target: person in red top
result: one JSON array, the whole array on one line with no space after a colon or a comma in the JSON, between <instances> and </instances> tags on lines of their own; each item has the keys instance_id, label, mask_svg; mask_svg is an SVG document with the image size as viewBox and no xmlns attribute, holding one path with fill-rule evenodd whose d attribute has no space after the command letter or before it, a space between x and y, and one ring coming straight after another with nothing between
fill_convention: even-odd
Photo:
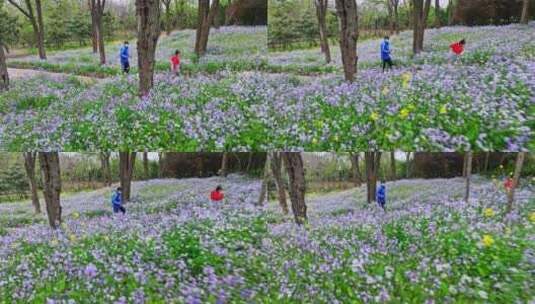
<instances>
[{"instance_id":1,"label":"person in red top","mask_svg":"<svg viewBox=\"0 0 535 304\"><path fill-rule=\"evenodd\" d=\"M224 196L224 195L222 187L218 185L214 191L212 191L210 197L212 201L219 201L223 200Z\"/></svg>"},{"instance_id":2,"label":"person in red top","mask_svg":"<svg viewBox=\"0 0 535 304\"><path fill-rule=\"evenodd\" d=\"M512 178L508 177L508 179L507 177L504 183L504 187L506 191L507 192L511 191L513 187L513 182Z\"/></svg>"},{"instance_id":3,"label":"person in red top","mask_svg":"<svg viewBox=\"0 0 535 304\"><path fill-rule=\"evenodd\" d=\"M452 50L454 54L458 55L458 56L463 54L465 45L466 43L465 39L462 39L461 41L454 43L450 45L450 49Z\"/></svg>"},{"instance_id":4,"label":"person in red top","mask_svg":"<svg viewBox=\"0 0 535 304\"><path fill-rule=\"evenodd\" d=\"M179 50L176 50L174 55L172 56L170 60L171 66L171 71L177 75L179 75L180 69L180 54L181 54Z\"/></svg>"}]
</instances>

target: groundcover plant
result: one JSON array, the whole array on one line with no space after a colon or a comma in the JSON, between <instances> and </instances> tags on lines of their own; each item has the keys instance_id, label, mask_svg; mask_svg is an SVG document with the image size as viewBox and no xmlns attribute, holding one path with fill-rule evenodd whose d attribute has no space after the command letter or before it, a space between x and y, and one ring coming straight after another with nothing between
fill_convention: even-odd
<instances>
[{"instance_id":1,"label":"groundcover plant","mask_svg":"<svg viewBox=\"0 0 535 304\"><path fill-rule=\"evenodd\" d=\"M365 187L309 198L309 220L307 225L300 227L293 224L290 216L283 216L275 205L255 206L261 181L232 175L227 178L160 180L134 183L134 197L126 215L113 216L101 193L81 194L64 199L66 219L59 230L51 230L44 223L20 224L0 229L0 302L79 303L87 302L132 303L154 302L215 303L298 303L307 302L330 303L353 301L357 303L382 302L441 303L445 302L506 303L534 301L535 243L535 220L533 190L529 184L518 190L515 211L505 216L505 194L499 183L482 178L474 178L471 199L467 204L461 199L464 188L464 179L404 180L388 183L391 195L388 212L364 202ZM226 201L218 205L208 201L207 192L217 183L222 183L228 195ZM3 206L1 218L11 210L16 213L17 203Z\"/></svg>"}]
</instances>

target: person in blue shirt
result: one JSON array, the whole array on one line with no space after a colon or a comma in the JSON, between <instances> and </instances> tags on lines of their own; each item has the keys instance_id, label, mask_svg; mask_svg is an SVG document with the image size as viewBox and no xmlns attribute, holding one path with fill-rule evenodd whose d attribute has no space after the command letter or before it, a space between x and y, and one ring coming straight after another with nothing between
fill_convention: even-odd
<instances>
[{"instance_id":1,"label":"person in blue shirt","mask_svg":"<svg viewBox=\"0 0 535 304\"><path fill-rule=\"evenodd\" d=\"M122 189L123 188L119 187L116 189L117 190L113 192L111 202L112 202L113 212L115 213L122 212L124 215L126 211L125 209L122 205Z\"/></svg>"},{"instance_id":2,"label":"person in blue shirt","mask_svg":"<svg viewBox=\"0 0 535 304\"><path fill-rule=\"evenodd\" d=\"M382 207L386 212L386 188L384 184L384 181L381 181L381 183L377 191L376 196L377 201L381 208Z\"/></svg>"},{"instance_id":3,"label":"person in blue shirt","mask_svg":"<svg viewBox=\"0 0 535 304\"><path fill-rule=\"evenodd\" d=\"M129 47L129 42L127 41L126 40L120 50L120 60L123 72L123 73L128 74L130 69L129 58L130 58Z\"/></svg>"},{"instance_id":4,"label":"person in blue shirt","mask_svg":"<svg viewBox=\"0 0 535 304\"><path fill-rule=\"evenodd\" d=\"M390 69L392 69L393 64L391 56L391 50L389 38L390 37L386 36L381 44L381 57L383 65L383 71L384 73L387 64L388 64Z\"/></svg>"}]
</instances>

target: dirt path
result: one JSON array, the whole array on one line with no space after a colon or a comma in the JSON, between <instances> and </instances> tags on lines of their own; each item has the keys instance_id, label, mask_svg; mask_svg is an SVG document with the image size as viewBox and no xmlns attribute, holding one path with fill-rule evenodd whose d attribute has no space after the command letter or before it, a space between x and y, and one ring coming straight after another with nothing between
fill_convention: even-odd
<instances>
[{"instance_id":1,"label":"dirt path","mask_svg":"<svg viewBox=\"0 0 535 304\"><path fill-rule=\"evenodd\" d=\"M20 79L29 78L37 76L45 76L57 78L65 78L73 76L80 80L81 82L88 83L92 83L97 82L102 80L102 79L90 77L82 76L77 76L69 74L63 73L56 73L39 70L31 69L20 69L8 68L8 74L11 79Z\"/></svg>"}]
</instances>

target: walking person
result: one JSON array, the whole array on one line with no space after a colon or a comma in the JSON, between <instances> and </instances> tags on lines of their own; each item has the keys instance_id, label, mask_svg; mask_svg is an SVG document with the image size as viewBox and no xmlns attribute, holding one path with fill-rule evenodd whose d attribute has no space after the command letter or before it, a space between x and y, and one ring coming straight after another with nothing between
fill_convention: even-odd
<instances>
[{"instance_id":1,"label":"walking person","mask_svg":"<svg viewBox=\"0 0 535 304\"><path fill-rule=\"evenodd\" d=\"M113 212L116 213L120 212L123 214L127 213L126 212L125 208L122 205L122 189L123 188L119 187L113 192L112 197L112 202Z\"/></svg>"},{"instance_id":2,"label":"walking person","mask_svg":"<svg viewBox=\"0 0 535 304\"><path fill-rule=\"evenodd\" d=\"M381 183L377 191L376 198L378 203L383 210L386 211L386 187L383 180Z\"/></svg>"},{"instance_id":3,"label":"walking person","mask_svg":"<svg viewBox=\"0 0 535 304\"><path fill-rule=\"evenodd\" d=\"M180 70L181 58L180 59L181 52L178 50L176 50L175 53L170 59L171 68L171 72L178 76L180 74Z\"/></svg>"},{"instance_id":4,"label":"walking person","mask_svg":"<svg viewBox=\"0 0 535 304\"><path fill-rule=\"evenodd\" d=\"M391 47L390 43L389 38L388 36L385 36L383 41L381 44L381 56L383 67L383 73L384 73L387 65L387 63L390 70L391 70L393 66L393 64L391 56Z\"/></svg>"},{"instance_id":5,"label":"walking person","mask_svg":"<svg viewBox=\"0 0 535 304\"><path fill-rule=\"evenodd\" d=\"M129 46L129 42L127 41L126 40L120 50L120 60L122 68L122 70L124 74L128 74L130 70L130 66L129 61L130 57Z\"/></svg>"}]
</instances>

